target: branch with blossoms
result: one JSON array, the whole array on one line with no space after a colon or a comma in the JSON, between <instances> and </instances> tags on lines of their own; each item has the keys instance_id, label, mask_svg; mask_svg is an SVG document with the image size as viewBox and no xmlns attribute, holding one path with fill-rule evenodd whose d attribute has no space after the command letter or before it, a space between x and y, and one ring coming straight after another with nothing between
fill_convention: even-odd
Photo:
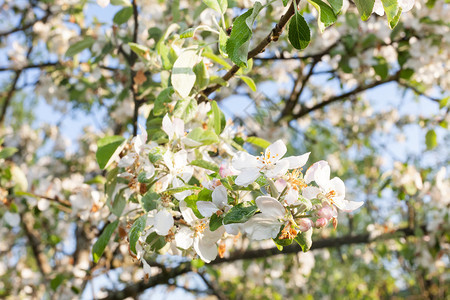
<instances>
[{"instance_id":1,"label":"branch with blossoms","mask_svg":"<svg viewBox=\"0 0 450 300\"><path fill-rule=\"evenodd\" d=\"M303 174L302 169L307 163L309 152L299 156L284 157L288 149L281 139L272 144L260 138L250 137L246 138L230 123L223 122L223 115L215 102L201 104L196 112L182 119L165 115L160 129L151 132L153 141L149 141L148 131L141 127L141 133L128 142L118 137L108 137L100 141L97 156L100 166L106 168L110 165L106 189L108 196L107 204L115 216L110 224L106 227L93 249L94 261L99 261L108 240L120 222L133 222L128 235L130 253L141 261L148 274L149 266L144 258L147 253L166 253L194 258L198 257L208 264L218 256L224 257L226 240L243 234L254 241L272 239L279 249L296 242L306 251L312 246L311 236L313 229L320 229L331 223L337 228L337 210L352 211L359 208L364 203L345 200L345 183L337 177L330 178L331 169L326 161L315 162ZM244 148L251 145L266 149L258 155L249 154ZM128 214L122 215L127 202L134 208ZM176 109L173 114L180 115Z\"/></svg>"}]
</instances>

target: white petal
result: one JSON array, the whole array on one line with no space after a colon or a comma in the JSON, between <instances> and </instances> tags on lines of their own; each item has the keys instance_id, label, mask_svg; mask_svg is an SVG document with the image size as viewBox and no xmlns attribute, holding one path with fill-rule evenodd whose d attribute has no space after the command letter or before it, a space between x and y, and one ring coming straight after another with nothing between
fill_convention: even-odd
<instances>
[{"instance_id":1,"label":"white petal","mask_svg":"<svg viewBox=\"0 0 450 300\"><path fill-rule=\"evenodd\" d=\"M307 184L314 180L314 176L317 169L322 168L326 165L328 165L328 163L326 161L322 160L320 161L319 161L310 166L305 173L304 178L306 184Z\"/></svg>"},{"instance_id":2,"label":"white petal","mask_svg":"<svg viewBox=\"0 0 450 300\"><path fill-rule=\"evenodd\" d=\"M364 203L363 201L359 202L351 201L343 199L342 200L338 199L334 199L334 205L343 211L348 212L355 210L362 206Z\"/></svg>"},{"instance_id":3,"label":"white petal","mask_svg":"<svg viewBox=\"0 0 450 300\"><path fill-rule=\"evenodd\" d=\"M240 224L225 224L224 227L227 233L231 235L238 235L240 231Z\"/></svg>"},{"instance_id":4,"label":"white petal","mask_svg":"<svg viewBox=\"0 0 450 300\"><path fill-rule=\"evenodd\" d=\"M194 232L190 229L187 227L182 227L175 236L175 240L177 247L179 247L183 249L187 249L191 246L193 242L193 238Z\"/></svg>"},{"instance_id":5,"label":"white petal","mask_svg":"<svg viewBox=\"0 0 450 300\"><path fill-rule=\"evenodd\" d=\"M315 171L314 176L314 180L323 190L328 191L329 191L330 187L330 175L331 171L329 166L328 164L321 167L320 167Z\"/></svg>"},{"instance_id":6,"label":"white petal","mask_svg":"<svg viewBox=\"0 0 450 300\"><path fill-rule=\"evenodd\" d=\"M415 0L398 0L398 3L401 8L402 8L402 12L407 12L413 8L415 3Z\"/></svg>"},{"instance_id":7,"label":"white petal","mask_svg":"<svg viewBox=\"0 0 450 300\"><path fill-rule=\"evenodd\" d=\"M289 162L285 160L281 160L277 162L276 163L272 168L271 168L264 172L267 177L270 178L276 178L286 174L289 168Z\"/></svg>"},{"instance_id":8,"label":"white petal","mask_svg":"<svg viewBox=\"0 0 450 300\"><path fill-rule=\"evenodd\" d=\"M142 148L146 143L148 135L147 136L147 132L145 128L143 128L141 124L138 124L138 125L140 129L141 133L134 138L134 148L137 153L141 153L140 152Z\"/></svg>"},{"instance_id":9,"label":"white petal","mask_svg":"<svg viewBox=\"0 0 450 300\"><path fill-rule=\"evenodd\" d=\"M131 166L135 161L138 156L136 153L130 153L121 158L118 164L119 167L126 167L124 168Z\"/></svg>"},{"instance_id":10,"label":"white petal","mask_svg":"<svg viewBox=\"0 0 450 300\"><path fill-rule=\"evenodd\" d=\"M110 4L110 0L97 0L97 4L103 8L104 8Z\"/></svg>"},{"instance_id":11,"label":"white petal","mask_svg":"<svg viewBox=\"0 0 450 300\"><path fill-rule=\"evenodd\" d=\"M248 169L243 169L241 173L238 176L235 181L236 184L242 186L247 186L256 180L260 175L259 169L255 168L246 168Z\"/></svg>"},{"instance_id":12,"label":"white petal","mask_svg":"<svg viewBox=\"0 0 450 300\"><path fill-rule=\"evenodd\" d=\"M187 165L187 154L186 150L182 150L174 154L173 159L174 163L174 167L175 169L179 169Z\"/></svg>"},{"instance_id":13,"label":"white petal","mask_svg":"<svg viewBox=\"0 0 450 300\"><path fill-rule=\"evenodd\" d=\"M198 142L186 137L182 137L181 140L183 144L189 147L197 147L202 145L202 143Z\"/></svg>"},{"instance_id":14,"label":"white petal","mask_svg":"<svg viewBox=\"0 0 450 300\"><path fill-rule=\"evenodd\" d=\"M289 162L289 169L296 169L304 166L309 158L310 152L304 154L299 156L295 156L287 157L282 159L283 161L286 160Z\"/></svg>"},{"instance_id":15,"label":"white petal","mask_svg":"<svg viewBox=\"0 0 450 300\"><path fill-rule=\"evenodd\" d=\"M286 152L288 150L287 149L283 141L281 140L277 140L277 141L269 146L265 151L265 156L268 157L268 156L271 157L271 161L275 162L282 158Z\"/></svg>"},{"instance_id":16,"label":"white petal","mask_svg":"<svg viewBox=\"0 0 450 300\"><path fill-rule=\"evenodd\" d=\"M307 199L309 200L317 198L317 196L321 191L319 188L311 186L308 186L302 190L302 196Z\"/></svg>"},{"instance_id":17,"label":"white petal","mask_svg":"<svg viewBox=\"0 0 450 300\"><path fill-rule=\"evenodd\" d=\"M215 244L213 244L202 242L202 240L198 238L196 238L194 242L194 248L197 253L201 259L207 263L211 262L213 260L217 257L218 252L217 247Z\"/></svg>"},{"instance_id":18,"label":"white petal","mask_svg":"<svg viewBox=\"0 0 450 300\"><path fill-rule=\"evenodd\" d=\"M197 201L197 207L199 211L202 215L203 216L207 218L211 217L211 215L215 214L219 209L215 204L209 201Z\"/></svg>"},{"instance_id":19,"label":"white petal","mask_svg":"<svg viewBox=\"0 0 450 300\"><path fill-rule=\"evenodd\" d=\"M181 212L184 220L189 224L191 224L196 220L198 220L191 208L189 208L184 200L181 200L179 206Z\"/></svg>"},{"instance_id":20,"label":"white petal","mask_svg":"<svg viewBox=\"0 0 450 300\"><path fill-rule=\"evenodd\" d=\"M285 200L286 204L291 205L297 202L298 200L299 194L297 190L292 188L289 188L285 196Z\"/></svg>"},{"instance_id":21,"label":"white petal","mask_svg":"<svg viewBox=\"0 0 450 300\"><path fill-rule=\"evenodd\" d=\"M275 238L278 234L281 227L281 223L270 218L263 214L257 214L250 218L243 226L245 231L250 239L257 240L262 240L271 238Z\"/></svg>"},{"instance_id":22,"label":"white petal","mask_svg":"<svg viewBox=\"0 0 450 300\"><path fill-rule=\"evenodd\" d=\"M255 156L251 155L246 152L240 151L233 157L232 162L232 167L236 169L237 170L241 170L251 168L255 168L258 166L258 162Z\"/></svg>"},{"instance_id":23,"label":"white petal","mask_svg":"<svg viewBox=\"0 0 450 300\"><path fill-rule=\"evenodd\" d=\"M373 12L379 15L379 16L383 16L384 14L384 9L382 3L382 1L380 0L375 0L373 8Z\"/></svg>"},{"instance_id":24,"label":"white petal","mask_svg":"<svg viewBox=\"0 0 450 300\"><path fill-rule=\"evenodd\" d=\"M268 196L260 196L255 199L256 204L263 214L274 219L279 219L283 218L286 212L284 206L276 199L272 197Z\"/></svg>"},{"instance_id":25,"label":"white petal","mask_svg":"<svg viewBox=\"0 0 450 300\"><path fill-rule=\"evenodd\" d=\"M215 205L220 209L221 209L227 205L228 203L227 192L226 188L222 185L219 185L213 190L212 195L212 200Z\"/></svg>"},{"instance_id":26,"label":"white petal","mask_svg":"<svg viewBox=\"0 0 450 300\"><path fill-rule=\"evenodd\" d=\"M192 191L188 190L184 191L178 193L175 193L174 196L177 200L182 200L186 198L188 196L192 194ZM174 188L181 187L185 185L179 178L173 178L172 185Z\"/></svg>"},{"instance_id":27,"label":"white petal","mask_svg":"<svg viewBox=\"0 0 450 300\"><path fill-rule=\"evenodd\" d=\"M150 266L145 259L140 260L142 261L143 265L143 269L144 273L148 275L149 276L151 276L151 268Z\"/></svg>"},{"instance_id":28,"label":"white petal","mask_svg":"<svg viewBox=\"0 0 450 300\"><path fill-rule=\"evenodd\" d=\"M184 121L178 118L174 118L173 121L173 126L174 132L177 138L178 137L183 137L184 135Z\"/></svg>"},{"instance_id":29,"label":"white petal","mask_svg":"<svg viewBox=\"0 0 450 300\"><path fill-rule=\"evenodd\" d=\"M222 226L217 229L218 230L212 231L208 228L205 229L202 234L201 240L206 243L213 244L220 240L225 232L225 228Z\"/></svg>"},{"instance_id":30,"label":"white petal","mask_svg":"<svg viewBox=\"0 0 450 300\"><path fill-rule=\"evenodd\" d=\"M172 227L174 224L174 220L171 214L171 213L166 210L161 210L156 214L155 219L155 232L159 235L163 236L167 235L169 231Z\"/></svg>"},{"instance_id":31,"label":"white petal","mask_svg":"<svg viewBox=\"0 0 450 300\"><path fill-rule=\"evenodd\" d=\"M163 119L162 124L162 128L164 132L168 135L169 139L169 140L173 139L174 135L174 128L173 124L168 115L169 114L166 114Z\"/></svg>"},{"instance_id":32,"label":"white petal","mask_svg":"<svg viewBox=\"0 0 450 300\"><path fill-rule=\"evenodd\" d=\"M334 178L330 180L330 188L336 192L336 197L341 198L343 199L345 196L345 185L343 181L338 177L334 177Z\"/></svg>"}]
</instances>

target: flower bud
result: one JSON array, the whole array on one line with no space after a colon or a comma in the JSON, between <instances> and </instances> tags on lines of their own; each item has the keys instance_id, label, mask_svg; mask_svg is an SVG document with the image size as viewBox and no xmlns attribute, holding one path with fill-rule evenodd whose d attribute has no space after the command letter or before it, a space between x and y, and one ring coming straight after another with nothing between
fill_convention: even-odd
<instances>
[{"instance_id":1,"label":"flower bud","mask_svg":"<svg viewBox=\"0 0 450 300\"><path fill-rule=\"evenodd\" d=\"M317 219L317 220L315 224L316 228L326 227L325 226L327 225L328 221L326 218L321 218Z\"/></svg>"},{"instance_id":2,"label":"flower bud","mask_svg":"<svg viewBox=\"0 0 450 300\"><path fill-rule=\"evenodd\" d=\"M219 175L223 178L228 177L226 176L232 175L232 171L231 170L228 166L229 165L223 164L222 163L219 169Z\"/></svg>"},{"instance_id":3,"label":"flower bud","mask_svg":"<svg viewBox=\"0 0 450 300\"><path fill-rule=\"evenodd\" d=\"M327 206L323 206L317 213L318 217L321 218L325 218L327 221L334 217L334 212L332 208L333 207Z\"/></svg>"},{"instance_id":4,"label":"flower bud","mask_svg":"<svg viewBox=\"0 0 450 300\"><path fill-rule=\"evenodd\" d=\"M301 232L303 232L307 231L313 226L313 222L310 219L306 218L302 218L297 223Z\"/></svg>"}]
</instances>

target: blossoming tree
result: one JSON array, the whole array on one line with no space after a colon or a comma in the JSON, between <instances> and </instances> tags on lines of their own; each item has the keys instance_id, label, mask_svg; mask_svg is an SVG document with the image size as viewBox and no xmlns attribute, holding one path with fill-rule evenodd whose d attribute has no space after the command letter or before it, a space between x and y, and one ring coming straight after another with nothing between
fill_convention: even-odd
<instances>
[{"instance_id":1,"label":"blossoming tree","mask_svg":"<svg viewBox=\"0 0 450 300\"><path fill-rule=\"evenodd\" d=\"M448 296L449 230L448 136L450 41L449 6L444 1L384 0L287 0L261 1L193 0L155 1L151 0L31 1L3 1L0 37L1 91L0 172L1 225L0 296L8 298L84 298L117 299L141 296L213 295L220 299L251 297L257 299L334 296L343 298L418 297L442 299ZM81 130L81 123L96 125Z\"/></svg>"}]
</instances>

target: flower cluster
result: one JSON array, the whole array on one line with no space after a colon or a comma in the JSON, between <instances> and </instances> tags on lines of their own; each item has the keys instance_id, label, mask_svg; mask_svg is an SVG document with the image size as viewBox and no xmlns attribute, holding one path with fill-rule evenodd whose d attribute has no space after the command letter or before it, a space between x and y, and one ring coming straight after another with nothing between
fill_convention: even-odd
<instances>
[{"instance_id":1,"label":"flower cluster","mask_svg":"<svg viewBox=\"0 0 450 300\"><path fill-rule=\"evenodd\" d=\"M131 253L143 261L145 269L149 269L144 255L149 252L169 253L175 255L197 256L208 263L218 256L224 257L226 249L225 239L243 234L252 240L272 239L280 247L296 241L306 250L310 247L313 228L323 228L330 222L337 228L337 210L353 211L364 203L345 200L345 183L337 177L330 179L330 167L325 160L312 164L304 174L302 169L307 163L310 153L286 157L287 148L282 139L270 144L264 140L246 139L261 147L268 145L265 150L255 157L242 148L247 145L244 141L242 133L237 131L230 122L224 126L218 120L218 114L207 105L202 109L208 119L202 123L197 119L186 122L182 119L165 115L160 122L164 136L156 141L146 141L149 137L146 130L140 126L141 133L125 145L115 169L111 172L118 172L117 185L111 196L115 203L119 194L140 205L140 209L127 215L134 222L129 232L129 237Z\"/></svg>"}]
</instances>

